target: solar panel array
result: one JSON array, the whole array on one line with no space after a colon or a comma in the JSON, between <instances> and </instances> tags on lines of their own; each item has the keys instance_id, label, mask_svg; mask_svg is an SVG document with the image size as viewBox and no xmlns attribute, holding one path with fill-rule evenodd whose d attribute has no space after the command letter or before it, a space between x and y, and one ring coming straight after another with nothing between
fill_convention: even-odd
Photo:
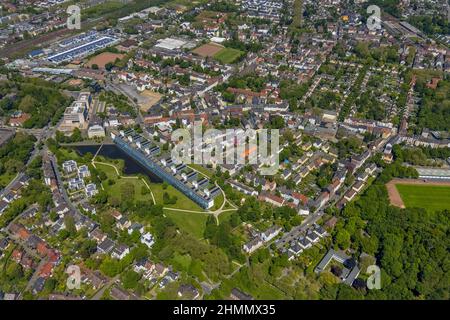
<instances>
[{"instance_id":1,"label":"solar panel array","mask_svg":"<svg viewBox=\"0 0 450 320\"><path fill-rule=\"evenodd\" d=\"M119 40L113 37L108 36L104 36L100 37L97 35L91 36L87 38L90 42L86 43L83 41L84 44L79 45L72 48L56 54L49 56L48 59L51 62L55 63L59 63L88 55L115 43Z\"/></svg>"}]
</instances>

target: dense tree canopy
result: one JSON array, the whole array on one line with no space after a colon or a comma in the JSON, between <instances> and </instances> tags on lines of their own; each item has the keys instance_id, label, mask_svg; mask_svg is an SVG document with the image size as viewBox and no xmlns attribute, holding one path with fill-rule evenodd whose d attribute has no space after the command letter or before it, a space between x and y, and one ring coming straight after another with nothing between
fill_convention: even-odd
<instances>
[{"instance_id":1,"label":"dense tree canopy","mask_svg":"<svg viewBox=\"0 0 450 320\"><path fill-rule=\"evenodd\" d=\"M347 243L348 238L345 230L349 228L355 230L351 232L352 249L362 252L374 254L382 271L381 296L388 299L411 299L416 298L439 299L449 299L449 262L448 248L450 244L448 236L448 228L450 215L449 211L431 213L424 209L418 208L401 209L389 205L385 183L394 177L413 177L417 175L413 170L394 163L386 168L382 174L368 190L352 205L347 206L341 213L345 220L345 229L337 232L336 239L342 249ZM367 293L367 297L375 298L381 294L372 290ZM352 220L357 222L357 228L352 227ZM365 223L358 223L359 219ZM364 235L358 235L363 231Z\"/></svg>"},{"instance_id":2,"label":"dense tree canopy","mask_svg":"<svg viewBox=\"0 0 450 320\"><path fill-rule=\"evenodd\" d=\"M55 125L62 115L65 109L70 104L71 99L62 94L58 88L54 88L54 84L40 79L27 79L19 77L13 80L0 82L0 115L9 115L18 110L29 114L32 116L24 123L24 127L29 128L37 127L42 128L50 122Z\"/></svg>"}]
</instances>

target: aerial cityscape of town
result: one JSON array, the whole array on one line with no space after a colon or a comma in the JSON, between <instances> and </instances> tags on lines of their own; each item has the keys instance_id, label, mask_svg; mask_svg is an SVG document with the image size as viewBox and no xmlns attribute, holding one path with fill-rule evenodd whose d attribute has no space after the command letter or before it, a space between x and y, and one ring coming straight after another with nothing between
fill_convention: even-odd
<instances>
[{"instance_id":1,"label":"aerial cityscape of town","mask_svg":"<svg viewBox=\"0 0 450 320\"><path fill-rule=\"evenodd\" d=\"M0 300L450 300L450 0L0 0Z\"/></svg>"}]
</instances>

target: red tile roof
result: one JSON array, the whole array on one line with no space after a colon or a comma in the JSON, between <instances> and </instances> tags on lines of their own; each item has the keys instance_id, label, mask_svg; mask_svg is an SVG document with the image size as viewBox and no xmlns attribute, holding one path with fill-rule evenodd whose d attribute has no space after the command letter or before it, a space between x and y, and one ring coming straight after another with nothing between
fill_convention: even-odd
<instances>
[{"instance_id":1,"label":"red tile roof","mask_svg":"<svg viewBox=\"0 0 450 320\"><path fill-rule=\"evenodd\" d=\"M22 126L24 122L31 118L31 115L30 115L26 113L22 113L20 117L12 118L9 121L10 125L17 126Z\"/></svg>"},{"instance_id":2,"label":"red tile roof","mask_svg":"<svg viewBox=\"0 0 450 320\"><path fill-rule=\"evenodd\" d=\"M39 254L44 256L48 254L49 250L45 243L41 241L37 245L37 250Z\"/></svg>"},{"instance_id":3,"label":"red tile roof","mask_svg":"<svg viewBox=\"0 0 450 320\"><path fill-rule=\"evenodd\" d=\"M52 274L53 268L53 263L49 262L43 266L39 272L39 274L41 277L48 278Z\"/></svg>"},{"instance_id":4,"label":"red tile roof","mask_svg":"<svg viewBox=\"0 0 450 320\"><path fill-rule=\"evenodd\" d=\"M27 240L30 236L30 235L29 231L22 227L18 230L17 235L23 240Z\"/></svg>"},{"instance_id":5,"label":"red tile roof","mask_svg":"<svg viewBox=\"0 0 450 320\"><path fill-rule=\"evenodd\" d=\"M294 192L292 192L292 197L298 200L303 203L304 206L308 201L308 197L300 193Z\"/></svg>"}]
</instances>

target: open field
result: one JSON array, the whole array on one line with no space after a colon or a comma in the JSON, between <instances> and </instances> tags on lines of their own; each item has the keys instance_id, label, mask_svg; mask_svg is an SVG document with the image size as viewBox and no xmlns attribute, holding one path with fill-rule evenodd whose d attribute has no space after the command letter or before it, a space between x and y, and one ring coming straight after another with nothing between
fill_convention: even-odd
<instances>
[{"instance_id":1,"label":"open field","mask_svg":"<svg viewBox=\"0 0 450 320\"><path fill-rule=\"evenodd\" d=\"M172 219L172 220L178 227L184 231L189 233L199 239L203 238L204 229L206 225L207 215L206 213L180 212L171 211L167 210L165 214Z\"/></svg>"},{"instance_id":2,"label":"open field","mask_svg":"<svg viewBox=\"0 0 450 320\"><path fill-rule=\"evenodd\" d=\"M0 188L2 188L6 186L14 179L15 175L14 174L10 174L6 173L2 175L0 175Z\"/></svg>"},{"instance_id":3,"label":"open field","mask_svg":"<svg viewBox=\"0 0 450 320\"><path fill-rule=\"evenodd\" d=\"M398 184L396 186L406 207L421 207L433 212L439 210L450 209L450 186L440 186L408 185Z\"/></svg>"},{"instance_id":4,"label":"open field","mask_svg":"<svg viewBox=\"0 0 450 320\"><path fill-rule=\"evenodd\" d=\"M219 222L220 223L218 224L223 223L230 220L230 217L233 212L234 211L227 211L222 213L221 213L218 218Z\"/></svg>"},{"instance_id":5,"label":"open field","mask_svg":"<svg viewBox=\"0 0 450 320\"><path fill-rule=\"evenodd\" d=\"M131 183L134 187L134 201L147 201L152 202L152 198L150 193L143 195L141 192L142 189L146 187L144 183L141 179L135 178L118 177L116 172L114 168L110 166L100 163L95 163L96 169L103 171L107 176L109 180L114 181L114 185L110 185L107 181L102 182L103 187L110 197L117 197L120 201L122 192L121 189L124 184L129 184Z\"/></svg>"},{"instance_id":6,"label":"open field","mask_svg":"<svg viewBox=\"0 0 450 320\"><path fill-rule=\"evenodd\" d=\"M163 183L149 183L150 188L154 195L157 204L162 204L167 208L171 208L178 209L196 211L203 212L204 210L199 206L187 197L182 193L169 184L166 190L163 189ZM174 204L163 204L163 197L164 192L167 192L171 197L176 196L178 201ZM173 212L175 211L170 211Z\"/></svg>"},{"instance_id":7,"label":"open field","mask_svg":"<svg viewBox=\"0 0 450 320\"><path fill-rule=\"evenodd\" d=\"M390 201L392 205L402 208L409 207L417 207L424 208L430 211L433 211L446 209L450 209L450 182L440 182L409 179L394 179L386 185L388 192Z\"/></svg>"},{"instance_id":8,"label":"open field","mask_svg":"<svg viewBox=\"0 0 450 320\"><path fill-rule=\"evenodd\" d=\"M114 181L113 186L106 182L103 182L103 187L110 196L120 198L121 196L121 186L127 183L132 183L134 186L134 200L154 202L151 193L142 194L142 189L148 189L143 180L137 177L118 176L116 170L108 163L106 164L95 162L96 167L107 175L108 179ZM176 209L198 211L203 211L203 209L192 201L179 191L170 185L169 184L165 190L162 183L151 183L146 179L147 184L152 192L157 204L161 204L165 207L168 207ZM171 197L176 196L177 200L175 204L163 204L163 195L166 191ZM118 170L122 170L120 164ZM176 214L181 214L177 210Z\"/></svg>"},{"instance_id":9,"label":"open field","mask_svg":"<svg viewBox=\"0 0 450 320\"><path fill-rule=\"evenodd\" d=\"M146 112L153 106L158 103L161 99L163 95L157 92L156 92L149 90L145 90L140 94L145 100L145 102L139 103L139 108L140 106L141 111Z\"/></svg>"},{"instance_id":10,"label":"open field","mask_svg":"<svg viewBox=\"0 0 450 320\"><path fill-rule=\"evenodd\" d=\"M225 64L229 64L232 63L245 53L244 52L233 48L225 48L220 51L214 55L214 58L219 61Z\"/></svg>"},{"instance_id":11,"label":"open field","mask_svg":"<svg viewBox=\"0 0 450 320\"><path fill-rule=\"evenodd\" d=\"M161 6L165 7L178 10L181 12L184 12L190 8L197 6L197 5L206 3L208 1L202 0L195 1L185 0L172 0L174 1L169 1Z\"/></svg>"},{"instance_id":12,"label":"open field","mask_svg":"<svg viewBox=\"0 0 450 320\"><path fill-rule=\"evenodd\" d=\"M90 59L86 64L87 67L92 68L93 65L97 65L100 69L105 69L105 65L109 63L114 63L117 59L121 60L126 55L108 52L103 52Z\"/></svg>"},{"instance_id":13,"label":"open field","mask_svg":"<svg viewBox=\"0 0 450 320\"><path fill-rule=\"evenodd\" d=\"M212 57L222 50L224 49L224 47L218 44L212 43L207 43L209 44L205 44L193 50L193 54L194 53L202 57Z\"/></svg>"},{"instance_id":14,"label":"open field","mask_svg":"<svg viewBox=\"0 0 450 320\"><path fill-rule=\"evenodd\" d=\"M197 164L192 164L194 163L190 164L187 166L201 173L209 178L211 178L212 177L214 173L213 173L212 169L205 168L204 166Z\"/></svg>"}]
</instances>

